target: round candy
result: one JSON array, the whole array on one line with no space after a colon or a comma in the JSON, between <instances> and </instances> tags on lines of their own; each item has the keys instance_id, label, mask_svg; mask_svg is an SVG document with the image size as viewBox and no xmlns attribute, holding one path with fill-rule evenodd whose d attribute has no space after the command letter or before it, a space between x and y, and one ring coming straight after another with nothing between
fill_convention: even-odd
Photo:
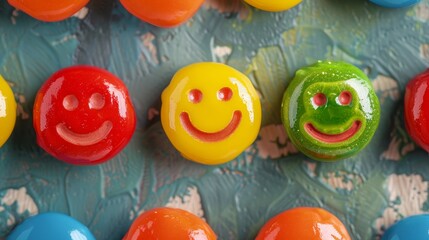
<instances>
[{"instance_id":1,"label":"round candy","mask_svg":"<svg viewBox=\"0 0 429 240\"><path fill-rule=\"evenodd\" d=\"M183 23L189 19L195 14L205 0L180 0L175 1L167 0L119 0L122 4L127 10L138 18L153 25L160 27L174 27L179 25Z\"/></svg>"},{"instance_id":2,"label":"round candy","mask_svg":"<svg viewBox=\"0 0 429 240\"><path fill-rule=\"evenodd\" d=\"M166 240L176 239L185 240L197 240L201 239L208 240L215 240L217 239L216 235L208 224L203 220L191 213L184 210L164 207L165 208L158 208L147 211L140 215L133 223L123 240L145 240L149 239Z\"/></svg>"},{"instance_id":3,"label":"round candy","mask_svg":"<svg viewBox=\"0 0 429 240\"><path fill-rule=\"evenodd\" d=\"M16 114L17 108L14 95L11 89L6 81L0 75L0 129L1 127L0 134L0 147L5 143L11 134L15 125L16 119Z\"/></svg>"},{"instance_id":4,"label":"round candy","mask_svg":"<svg viewBox=\"0 0 429 240\"><path fill-rule=\"evenodd\" d=\"M276 12L280 11L284 11L294 7L299 4L302 0L244 0L246 3L262 10Z\"/></svg>"},{"instance_id":5,"label":"round candy","mask_svg":"<svg viewBox=\"0 0 429 240\"><path fill-rule=\"evenodd\" d=\"M415 78L408 82L405 93L404 106L404 113L406 129L413 140L419 145L426 151L429 152L429 69L424 72L416 76Z\"/></svg>"},{"instance_id":6,"label":"round candy","mask_svg":"<svg viewBox=\"0 0 429 240\"><path fill-rule=\"evenodd\" d=\"M419 0L370 0L371 2L384 7L391 8L396 8L407 7L415 4L421 1Z\"/></svg>"},{"instance_id":7,"label":"round candy","mask_svg":"<svg viewBox=\"0 0 429 240\"><path fill-rule=\"evenodd\" d=\"M90 0L8 0L9 4L18 9L39 20L49 22L60 21L70 17L84 7Z\"/></svg>"},{"instance_id":8,"label":"round candy","mask_svg":"<svg viewBox=\"0 0 429 240\"><path fill-rule=\"evenodd\" d=\"M92 234L88 228L78 221L71 217L60 213L51 212L37 215L29 218L15 228L7 238L7 240L55 240L95 240L95 238Z\"/></svg>"},{"instance_id":9,"label":"round candy","mask_svg":"<svg viewBox=\"0 0 429 240\"><path fill-rule=\"evenodd\" d=\"M418 215L405 218L396 223L387 230L382 236L382 240L425 240L429 239L429 214L421 214L423 215Z\"/></svg>"},{"instance_id":10,"label":"round candy","mask_svg":"<svg viewBox=\"0 0 429 240\"><path fill-rule=\"evenodd\" d=\"M249 79L242 73L226 65L218 63L196 63L183 68L175 74L170 84L162 94L161 120L163 128L173 145L188 159L205 164L220 164L232 160L253 143L259 132L261 121L261 107L258 94Z\"/></svg>"},{"instance_id":11,"label":"round candy","mask_svg":"<svg viewBox=\"0 0 429 240\"><path fill-rule=\"evenodd\" d=\"M56 158L72 164L88 165L101 163L112 158L125 147L131 138L136 126L136 116L126 87L120 79L112 74L102 69L89 66L76 66L63 69L57 72L48 79L38 92L34 106L34 117L33 122L37 137L38 144L45 150Z\"/></svg>"},{"instance_id":12,"label":"round candy","mask_svg":"<svg viewBox=\"0 0 429 240\"><path fill-rule=\"evenodd\" d=\"M299 150L313 159L322 160L336 160L352 156L364 148L371 140L378 126L380 115L380 109L379 102L371 83L363 72L352 65L341 62L333 62L323 61L297 71L296 76L289 85L284 95L282 106L282 119L288 135L294 144Z\"/></svg>"},{"instance_id":13,"label":"round candy","mask_svg":"<svg viewBox=\"0 0 429 240\"><path fill-rule=\"evenodd\" d=\"M329 212L320 208L304 207L300 207L285 211L272 218L262 227L257 236L256 240L315 240L331 240L336 239L347 240L351 240L346 228L339 219Z\"/></svg>"}]
</instances>

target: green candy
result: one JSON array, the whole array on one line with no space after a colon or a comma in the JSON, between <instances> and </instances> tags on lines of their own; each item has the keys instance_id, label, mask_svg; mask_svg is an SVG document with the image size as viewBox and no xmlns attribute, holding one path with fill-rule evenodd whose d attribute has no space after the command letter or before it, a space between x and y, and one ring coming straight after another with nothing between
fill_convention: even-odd
<instances>
[{"instance_id":1,"label":"green candy","mask_svg":"<svg viewBox=\"0 0 429 240\"><path fill-rule=\"evenodd\" d=\"M380 107L379 102L371 83L367 77L361 70L350 64L342 62L321 61L311 66L298 70L294 78L289 85L284 95L282 105L282 121L289 137L295 146L303 153L316 160L331 161L350 157L364 148L371 140L378 126L380 117Z\"/></svg>"}]
</instances>

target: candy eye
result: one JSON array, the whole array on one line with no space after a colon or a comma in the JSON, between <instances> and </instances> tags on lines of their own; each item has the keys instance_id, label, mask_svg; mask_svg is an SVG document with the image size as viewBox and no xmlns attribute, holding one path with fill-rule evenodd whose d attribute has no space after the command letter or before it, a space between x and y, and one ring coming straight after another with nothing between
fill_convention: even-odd
<instances>
[{"instance_id":1,"label":"candy eye","mask_svg":"<svg viewBox=\"0 0 429 240\"><path fill-rule=\"evenodd\" d=\"M314 95L312 100L314 104L315 105L319 107L325 105L327 101L327 100L326 96L322 93L318 93Z\"/></svg>"},{"instance_id":2,"label":"candy eye","mask_svg":"<svg viewBox=\"0 0 429 240\"><path fill-rule=\"evenodd\" d=\"M90 109L94 109L98 110L103 108L105 104L105 100L104 96L99 93L96 93L92 94L89 100L89 107Z\"/></svg>"},{"instance_id":3,"label":"candy eye","mask_svg":"<svg viewBox=\"0 0 429 240\"><path fill-rule=\"evenodd\" d=\"M231 89L227 87L223 87L225 88L220 89L217 94L219 100L224 101L229 101L232 97L233 93Z\"/></svg>"},{"instance_id":4,"label":"candy eye","mask_svg":"<svg viewBox=\"0 0 429 240\"><path fill-rule=\"evenodd\" d=\"M188 94L188 98L190 102L195 103L199 103L202 99L203 95L201 91L197 89L192 89Z\"/></svg>"},{"instance_id":5,"label":"candy eye","mask_svg":"<svg viewBox=\"0 0 429 240\"><path fill-rule=\"evenodd\" d=\"M78 107L79 103L79 102L76 96L74 95L67 95L63 100L63 106L66 110L71 111L75 110Z\"/></svg>"},{"instance_id":6,"label":"candy eye","mask_svg":"<svg viewBox=\"0 0 429 240\"><path fill-rule=\"evenodd\" d=\"M342 91L338 97L337 100L339 103L339 104L343 106L350 105L350 104L352 100L352 96L350 92L348 91Z\"/></svg>"}]
</instances>

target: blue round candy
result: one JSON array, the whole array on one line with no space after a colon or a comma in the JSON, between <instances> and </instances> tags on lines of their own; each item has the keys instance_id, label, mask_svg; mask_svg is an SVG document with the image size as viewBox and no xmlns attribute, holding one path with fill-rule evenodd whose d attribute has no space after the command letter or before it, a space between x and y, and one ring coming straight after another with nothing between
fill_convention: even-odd
<instances>
[{"instance_id":1,"label":"blue round candy","mask_svg":"<svg viewBox=\"0 0 429 240\"><path fill-rule=\"evenodd\" d=\"M422 215L418 215L405 218L396 223L387 230L384 234L381 240L429 240L429 214L424 214Z\"/></svg>"},{"instance_id":2,"label":"blue round candy","mask_svg":"<svg viewBox=\"0 0 429 240\"><path fill-rule=\"evenodd\" d=\"M389 8L396 8L407 7L417 3L421 1L419 0L369 0L372 2L378 5Z\"/></svg>"},{"instance_id":3,"label":"blue round candy","mask_svg":"<svg viewBox=\"0 0 429 240\"><path fill-rule=\"evenodd\" d=\"M60 213L50 212L52 213L45 213L34 216L26 220L15 228L12 232L7 238L7 240L61 240L96 240L88 228L78 221L71 217Z\"/></svg>"}]
</instances>

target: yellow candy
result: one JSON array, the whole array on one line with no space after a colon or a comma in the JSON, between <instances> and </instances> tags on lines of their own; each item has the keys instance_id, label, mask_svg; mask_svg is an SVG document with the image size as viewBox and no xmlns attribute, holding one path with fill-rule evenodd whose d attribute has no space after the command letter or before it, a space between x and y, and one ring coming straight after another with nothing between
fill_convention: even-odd
<instances>
[{"instance_id":1,"label":"yellow candy","mask_svg":"<svg viewBox=\"0 0 429 240\"><path fill-rule=\"evenodd\" d=\"M288 10L289 9L299 4L302 0L245 0L245 2L253 6L262 10L275 12Z\"/></svg>"},{"instance_id":2,"label":"yellow candy","mask_svg":"<svg viewBox=\"0 0 429 240\"><path fill-rule=\"evenodd\" d=\"M11 89L5 80L0 76L0 148L4 144L11 134L15 124L16 118L16 108L17 108L15 100L13 93Z\"/></svg>"},{"instance_id":3,"label":"yellow candy","mask_svg":"<svg viewBox=\"0 0 429 240\"><path fill-rule=\"evenodd\" d=\"M196 63L183 68L176 73L169 85L162 94L161 120L163 128L172 143L182 154L186 158L196 162L212 165L225 163L235 158L254 142L259 132L261 121L261 107L259 97L251 82L245 75L229 66L218 63Z\"/></svg>"}]
</instances>

